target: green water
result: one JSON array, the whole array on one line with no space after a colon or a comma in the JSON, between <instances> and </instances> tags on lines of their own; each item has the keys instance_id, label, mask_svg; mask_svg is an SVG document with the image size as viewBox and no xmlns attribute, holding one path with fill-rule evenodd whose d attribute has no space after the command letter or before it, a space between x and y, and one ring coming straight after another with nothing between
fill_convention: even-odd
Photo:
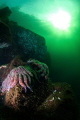
<instances>
[{"instance_id":1,"label":"green water","mask_svg":"<svg viewBox=\"0 0 80 120\"><path fill-rule=\"evenodd\" d=\"M64 30L60 30L57 28L56 28L50 23L46 21L44 22L37 18L38 17L33 15L22 13L24 12L19 11L19 7L13 7L15 8L11 8L12 12L12 13L10 17L11 20L18 22L18 24L26 28L31 30L36 33L44 37L46 41L46 43L51 59L50 76L53 82L67 82L72 85L73 88L78 98L79 101L80 99L79 95L80 87L79 89L80 79L80 16L79 12L80 13L79 9L76 11L77 10L73 8L72 11L75 10L74 14L72 14L72 20L70 24L71 24L70 28L66 31ZM79 3L78 6L79 7Z\"/></svg>"},{"instance_id":2,"label":"green water","mask_svg":"<svg viewBox=\"0 0 80 120\"><path fill-rule=\"evenodd\" d=\"M47 47L51 58L50 75L52 81L55 82L67 82L72 85L72 87L77 97L78 101L80 101L80 0L70 0L63 2L65 1L61 0L61 2L58 0L56 0L56 3L52 6L50 2L52 2L52 0L50 0L44 1L44 5L43 2L43 1L38 0L38 2L35 0L34 1L30 0L23 0L23 2L18 1L14 1L13 5L11 1L6 2L5 0L3 1L5 2L1 1L1 5L3 3L7 4L10 8L12 12L11 17L10 15L10 20L12 20L16 22L20 25L26 28L31 30L36 33L44 37L45 38ZM42 20L42 16L45 16L45 14L50 12L55 10L59 7L61 7L69 12L70 12L72 20L70 24L70 27L68 31L62 30L58 30L60 29L56 28L50 23L46 21ZM25 9L25 13L23 12ZM30 6L31 4L31 8ZM41 16L41 20L40 18Z\"/></svg>"}]
</instances>

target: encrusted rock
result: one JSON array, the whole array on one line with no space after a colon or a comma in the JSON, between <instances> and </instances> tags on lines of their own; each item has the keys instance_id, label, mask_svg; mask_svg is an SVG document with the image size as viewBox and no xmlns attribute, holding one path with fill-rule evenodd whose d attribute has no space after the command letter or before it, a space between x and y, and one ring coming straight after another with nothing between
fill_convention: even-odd
<instances>
[{"instance_id":1,"label":"encrusted rock","mask_svg":"<svg viewBox=\"0 0 80 120\"><path fill-rule=\"evenodd\" d=\"M0 65L3 64L9 63L14 57L18 55L22 57L24 61L25 60L28 60L30 58L36 59L42 61L42 62L46 61L46 57L48 56L47 45L46 47L45 39L41 36L35 33L28 29L26 29L20 26L15 22L13 21L9 21L8 17L11 13L11 12L8 7L1 9L0 12L0 16L1 20L0 25L1 30L0 33L0 48L4 48L5 49L0 49ZM4 13L5 10L6 11L5 14L1 14ZM10 43L9 46L8 45L8 43ZM7 44L5 44L6 42Z\"/></svg>"},{"instance_id":2,"label":"encrusted rock","mask_svg":"<svg viewBox=\"0 0 80 120\"><path fill-rule=\"evenodd\" d=\"M2 117L6 120L10 120L9 119L13 120L17 120L21 119L25 120L26 117L26 120L28 116L29 120L54 120L65 120L65 118L68 120L77 120L78 114L77 110L78 112L75 96L72 90L70 85L66 83L54 83L50 82L49 77L47 82L43 82L42 81L41 79L37 80L36 80L38 77L37 78L34 76L33 80L36 81L31 84L33 86L31 86L33 90L34 91L30 91L28 88L27 92L25 92L23 87L19 84L17 84L12 88L9 89L9 91L7 90L4 92L0 93L0 97L2 102L1 103L2 107L0 110L1 110L0 115ZM4 78L1 82L5 79L11 70L16 66L18 67L18 64L20 67L20 65L24 66L26 65L24 64L29 65L24 62L21 62L21 60L16 58L11 62L11 63L6 66L2 67L1 66L0 72L1 74L3 70L4 75L1 76L1 78ZM38 60L37 62L33 60L32 62L36 62L33 64L37 65L36 68L36 69L40 67L40 71L41 72L43 72L45 76L45 73L44 71L46 67L44 65L44 69L43 71L43 66L41 66L41 62L38 63ZM35 71L35 67L33 67L33 71ZM41 75L43 73L39 73L41 74L39 75ZM38 76L39 74L36 74ZM46 79L42 80L44 81ZM32 78L31 81L32 83ZM39 81L41 80L41 82ZM23 80L22 82L24 82ZM10 116L9 114L10 112ZM40 66L39 65L40 63ZM35 83L37 84L34 84Z\"/></svg>"}]
</instances>

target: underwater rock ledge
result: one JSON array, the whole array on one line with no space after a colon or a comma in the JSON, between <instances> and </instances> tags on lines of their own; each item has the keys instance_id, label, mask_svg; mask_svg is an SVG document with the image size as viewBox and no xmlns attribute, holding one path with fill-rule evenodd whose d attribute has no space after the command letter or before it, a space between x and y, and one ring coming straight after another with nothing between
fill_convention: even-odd
<instances>
[{"instance_id":1,"label":"underwater rock ledge","mask_svg":"<svg viewBox=\"0 0 80 120\"><path fill-rule=\"evenodd\" d=\"M1 30L0 35L0 43L1 41L0 46L1 46L0 51L0 65L9 63L13 58L18 55L22 57L24 61L29 59L30 58L36 59L43 62L49 61L45 59L49 59L49 54L47 50L47 45L46 47L45 39L41 36L35 33L28 29L26 29L23 27L19 26L16 22L12 21L10 21L8 17L9 17L12 12L11 11L8 7L4 7L6 8L0 9L0 26ZM1 43L5 43L8 44L9 42L9 46L5 47L7 46L2 47L1 45L6 45ZM3 13L5 12L5 14L1 14Z\"/></svg>"},{"instance_id":2,"label":"underwater rock ledge","mask_svg":"<svg viewBox=\"0 0 80 120\"><path fill-rule=\"evenodd\" d=\"M26 78L27 83L32 89L32 91L31 92L28 88L26 92L25 93L24 87L19 84L21 83L16 83L15 86L14 86L8 90L6 88L6 91L1 91L0 89L0 100L1 98L0 105L0 116L1 120L28 120L26 119L33 120L65 120L65 118L68 120L78 120L78 110L77 105L76 98L72 89L70 85L66 83L53 83L50 81L49 74L47 66L43 63L32 59L31 63L25 62L18 58L14 58L9 64L5 66L1 66L0 69L0 82L3 83L7 77L10 72L11 71L20 66L22 66L27 70L26 68L30 68L28 69L33 75L29 80L28 76L29 75L27 71L27 75ZM11 76L6 80L6 84L10 82L12 83L10 84L11 86L13 82ZM24 77L25 73L22 68L20 72L20 70L17 72L23 75ZM22 78L21 77L23 85L25 83L23 76ZM19 80L18 75L16 80ZM31 85L29 81L30 79L31 81ZM18 71L14 71L12 72L16 72ZM46 76L47 74L47 78ZM15 75L14 77L16 77ZM1 74L2 73L4 74Z\"/></svg>"}]
</instances>

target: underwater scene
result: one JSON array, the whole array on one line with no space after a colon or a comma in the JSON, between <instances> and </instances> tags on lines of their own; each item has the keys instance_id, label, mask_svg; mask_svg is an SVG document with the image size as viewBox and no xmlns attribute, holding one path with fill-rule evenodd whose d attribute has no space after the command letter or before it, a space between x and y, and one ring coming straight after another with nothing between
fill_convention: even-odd
<instances>
[{"instance_id":1,"label":"underwater scene","mask_svg":"<svg viewBox=\"0 0 80 120\"><path fill-rule=\"evenodd\" d=\"M80 120L80 0L0 0L0 120Z\"/></svg>"}]
</instances>

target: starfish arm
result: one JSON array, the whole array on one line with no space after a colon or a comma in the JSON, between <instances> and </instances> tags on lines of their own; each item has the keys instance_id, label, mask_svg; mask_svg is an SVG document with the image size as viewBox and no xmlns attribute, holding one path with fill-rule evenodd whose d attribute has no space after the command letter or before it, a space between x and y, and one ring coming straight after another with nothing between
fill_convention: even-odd
<instances>
[{"instance_id":1,"label":"starfish arm","mask_svg":"<svg viewBox=\"0 0 80 120\"><path fill-rule=\"evenodd\" d=\"M11 88L13 88L18 82L18 74L15 74L11 82L10 87Z\"/></svg>"},{"instance_id":2,"label":"starfish arm","mask_svg":"<svg viewBox=\"0 0 80 120\"><path fill-rule=\"evenodd\" d=\"M26 86L23 82L21 74L19 74L19 83L26 91Z\"/></svg>"},{"instance_id":3,"label":"starfish arm","mask_svg":"<svg viewBox=\"0 0 80 120\"><path fill-rule=\"evenodd\" d=\"M27 88L32 92L33 92L29 85L28 84L28 80L30 79L30 81L29 82L31 82L31 81L30 77L29 79L26 77L26 74L24 77L24 82ZM29 84L30 84L31 83L29 83Z\"/></svg>"},{"instance_id":4,"label":"starfish arm","mask_svg":"<svg viewBox=\"0 0 80 120\"><path fill-rule=\"evenodd\" d=\"M24 82L26 86L26 87L30 88L28 84L28 80L26 76L24 76Z\"/></svg>"},{"instance_id":5,"label":"starfish arm","mask_svg":"<svg viewBox=\"0 0 80 120\"><path fill-rule=\"evenodd\" d=\"M31 76L33 76L33 75L28 69L23 67L23 68L26 72L28 74Z\"/></svg>"},{"instance_id":6,"label":"starfish arm","mask_svg":"<svg viewBox=\"0 0 80 120\"><path fill-rule=\"evenodd\" d=\"M7 83L8 79L6 77L5 81L2 82L2 83L1 89L2 87L1 91L3 92L6 91L7 87Z\"/></svg>"},{"instance_id":7,"label":"starfish arm","mask_svg":"<svg viewBox=\"0 0 80 120\"><path fill-rule=\"evenodd\" d=\"M30 85L31 83L31 77L27 74L26 73L29 83Z\"/></svg>"}]
</instances>

